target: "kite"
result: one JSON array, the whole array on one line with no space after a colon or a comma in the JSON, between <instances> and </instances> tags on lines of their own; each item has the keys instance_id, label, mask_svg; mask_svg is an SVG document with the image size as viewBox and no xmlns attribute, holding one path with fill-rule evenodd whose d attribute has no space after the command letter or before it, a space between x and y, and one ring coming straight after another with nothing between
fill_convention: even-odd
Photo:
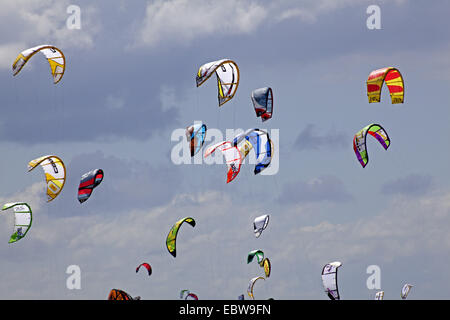
<instances>
[{"instance_id":1,"label":"kite","mask_svg":"<svg viewBox=\"0 0 450 320\"><path fill-rule=\"evenodd\" d=\"M184 289L180 291L180 299L183 299L185 292L186 294L186 295L190 293L190 291L186 289Z\"/></svg>"},{"instance_id":2,"label":"kite","mask_svg":"<svg viewBox=\"0 0 450 320\"><path fill-rule=\"evenodd\" d=\"M264 255L263 251L259 250L253 250L249 252L247 259L247 264L253 261L253 260L256 255L258 264L262 264L262 263L264 259Z\"/></svg>"},{"instance_id":3,"label":"kite","mask_svg":"<svg viewBox=\"0 0 450 320\"><path fill-rule=\"evenodd\" d=\"M136 268L136 272L137 274L139 270L141 266L142 266L147 269L149 277L152 273L152 269L151 266L147 263L142 263Z\"/></svg>"},{"instance_id":4,"label":"kite","mask_svg":"<svg viewBox=\"0 0 450 320\"><path fill-rule=\"evenodd\" d=\"M200 123L196 123L196 124L190 126L186 128L186 136L189 143L190 141L190 147L191 157L193 157L202 147L205 141L206 137L207 128L205 124Z\"/></svg>"},{"instance_id":5,"label":"kite","mask_svg":"<svg viewBox=\"0 0 450 320\"><path fill-rule=\"evenodd\" d=\"M243 160L253 148L256 154L256 160L257 164L255 165L254 172L255 175L259 173L269 166L271 161L273 145L268 133L259 129L255 128L256 129L250 129L240 134L236 135L233 141L233 145L238 148L242 156ZM260 160L261 156L263 158Z\"/></svg>"},{"instance_id":6,"label":"kite","mask_svg":"<svg viewBox=\"0 0 450 320\"><path fill-rule=\"evenodd\" d=\"M265 280L265 278L261 276L259 276L251 279L248 285L248 287L247 292L249 296L253 299L254 299L253 288L255 283L258 279L262 279Z\"/></svg>"},{"instance_id":7,"label":"kite","mask_svg":"<svg viewBox=\"0 0 450 320\"><path fill-rule=\"evenodd\" d=\"M206 149L204 156L205 158L212 154L216 149L220 150L225 158L228 170L227 173L227 183L228 183L235 179L240 171L242 160L243 159L241 153L238 148L234 146L228 141L223 141L212 146Z\"/></svg>"},{"instance_id":8,"label":"kite","mask_svg":"<svg viewBox=\"0 0 450 320\"><path fill-rule=\"evenodd\" d=\"M404 101L404 83L403 78L399 70L393 67L386 67L371 72L367 80L367 92L369 103L380 102L381 92L383 82L385 82L389 90L392 104L403 103Z\"/></svg>"},{"instance_id":9,"label":"kite","mask_svg":"<svg viewBox=\"0 0 450 320\"><path fill-rule=\"evenodd\" d=\"M237 65L234 61L227 59L223 59L216 61L210 62L203 65L199 68L196 78L196 83L197 87L203 84L215 71L217 78L219 107L225 103L232 99L238 87L239 83L239 69Z\"/></svg>"},{"instance_id":10,"label":"kite","mask_svg":"<svg viewBox=\"0 0 450 320\"><path fill-rule=\"evenodd\" d=\"M90 197L93 190L95 188L101 183L103 179L104 173L102 169L96 169L82 175L81 178L80 184L78 190L78 199L80 203L84 202Z\"/></svg>"},{"instance_id":11,"label":"kite","mask_svg":"<svg viewBox=\"0 0 450 320\"><path fill-rule=\"evenodd\" d=\"M119 289L112 289L109 294L108 296L108 300L140 300L140 296L134 297L134 298L124 291Z\"/></svg>"},{"instance_id":12,"label":"kite","mask_svg":"<svg viewBox=\"0 0 450 320\"><path fill-rule=\"evenodd\" d=\"M51 45L42 45L27 49L21 52L17 57L12 66L13 72L13 76L17 75L28 61L35 53L40 52L43 54L48 61L51 69L51 73L53 77L54 84L56 84L62 79L65 69L65 58L63 52L59 49Z\"/></svg>"},{"instance_id":13,"label":"kite","mask_svg":"<svg viewBox=\"0 0 450 320\"><path fill-rule=\"evenodd\" d=\"M256 113L256 116L261 118L263 122L271 118L272 118L273 108L273 93L271 87L263 87L265 88L260 88L253 91L251 95L251 99Z\"/></svg>"},{"instance_id":14,"label":"kite","mask_svg":"<svg viewBox=\"0 0 450 320\"><path fill-rule=\"evenodd\" d=\"M198 296L195 294L191 292L190 292L186 295L185 300L198 300Z\"/></svg>"},{"instance_id":15,"label":"kite","mask_svg":"<svg viewBox=\"0 0 450 320\"><path fill-rule=\"evenodd\" d=\"M29 172L39 165L43 168L47 184L47 202L49 202L56 198L56 197L62 190L64 186L66 177L66 171L65 166L63 162L59 157L52 155L46 155L48 156L43 156L36 159L32 160L28 163L28 172Z\"/></svg>"},{"instance_id":16,"label":"kite","mask_svg":"<svg viewBox=\"0 0 450 320\"><path fill-rule=\"evenodd\" d=\"M387 133L384 128L377 124L371 124L358 131L355 135L353 141L353 148L356 155L363 168L366 166L369 160L367 151L366 146L366 139L367 133L376 138L386 151L390 145L390 139Z\"/></svg>"},{"instance_id":17,"label":"kite","mask_svg":"<svg viewBox=\"0 0 450 320\"><path fill-rule=\"evenodd\" d=\"M375 300L383 300L384 296L384 291L378 291L375 295Z\"/></svg>"},{"instance_id":18,"label":"kite","mask_svg":"<svg viewBox=\"0 0 450 320\"><path fill-rule=\"evenodd\" d=\"M405 284L402 289L401 293L401 297L402 299L406 299L408 295L410 290L413 286L414 285L409 284Z\"/></svg>"},{"instance_id":19,"label":"kite","mask_svg":"<svg viewBox=\"0 0 450 320\"><path fill-rule=\"evenodd\" d=\"M7 203L3 206L2 210L7 210L13 208L15 215L14 231L10 238L9 243L13 243L23 238L27 233L31 227L32 221L32 214L31 207L27 203L21 202L15 202L13 203Z\"/></svg>"},{"instance_id":20,"label":"kite","mask_svg":"<svg viewBox=\"0 0 450 320\"><path fill-rule=\"evenodd\" d=\"M186 217L176 222L170 230L168 235L166 239L166 245L169 252L173 257L176 257L176 240L179 229L184 222L188 223L189 224L194 228L196 223L194 219L190 217Z\"/></svg>"},{"instance_id":21,"label":"kite","mask_svg":"<svg viewBox=\"0 0 450 320\"><path fill-rule=\"evenodd\" d=\"M262 231L266 228L269 222L269 216L268 214L257 217L254 221L253 224L253 225L255 237L257 238L261 235Z\"/></svg>"},{"instance_id":22,"label":"kite","mask_svg":"<svg viewBox=\"0 0 450 320\"><path fill-rule=\"evenodd\" d=\"M269 259L267 258L265 258L260 264L260 266L264 268L266 278L270 277L271 269L271 264Z\"/></svg>"},{"instance_id":23,"label":"kite","mask_svg":"<svg viewBox=\"0 0 450 320\"><path fill-rule=\"evenodd\" d=\"M337 262L332 262L324 266L322 272L322 282L328 297L332 300L340 300L340 297L337 282L337 270L342 264L341 262L335 261Z\"/></svg>"}]
</instances>

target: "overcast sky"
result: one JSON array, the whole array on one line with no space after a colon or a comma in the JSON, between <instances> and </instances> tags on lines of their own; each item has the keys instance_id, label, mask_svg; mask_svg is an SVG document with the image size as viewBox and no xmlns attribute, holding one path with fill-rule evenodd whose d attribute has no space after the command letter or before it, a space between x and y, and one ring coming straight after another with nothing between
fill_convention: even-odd
<instances>
[{"instance_id":1,"label":"overcast sky","mask_svg":"<svg viewBox=\"0 0 450 320\"><path fill-rule=\"evenodd\" d=\"M246 264L248 251L261 248L272 263L272 274L266 280L255 283L255 299L326 299L320 276L323 265L336 260L343 262L338 274L341 299L373 299L377 289L367 288L368 266L379 266L385 299L399 299L403 283L414 284L408 299L449 299L450 274L441 267L450 263L450 198L449 143L450 35L448 21L450 5L447 1L282 0L278 1L241 0L219 1L196 0L130 1L2 0L0 6L0 132L1 167L0 202L25 201L33 208L33 225L24 239L8 245L14 222L12 209L1 213L0 226L0 299L106 299L111 288L119 288L143 299L179 299L180 290L189 289L203 299L235 299L246 292L249 279L265 273L256 263ZM258 127L278 135L273 160L276 174L253 175L253 165L247 163L233 182L226 184L226 165L203 163L200 153L196 159L202 164L178 164L173 161L174 152L184 137L177 134L196 121L204 121L210 134L204 148L214 142L214 132ZM214 76L197 89L194 78L201 64L225 58L231 59L239 65L241 80L235 97L219 108ZM405 80L405 104L392 104L385 86L379 103L368 104L365 81L372 70L389 66L398 67ZM17 76L12 76L11 65L21 50L43 44L54 44L66 54L66 71L60 83L54 85L45 58L35 55ZM67 166L67 181L60 195L47 204L42 169L27 172L28 161L47 154L59 155ZM388 133L392 144L387 151L374 139L368 139L369 164L362 169L352 148L353 134L372 122L381 124ZM274 95L274 117L263 123L255 115L250 98L253 89L270 86ZM104 169L104 180L84 204L77 202L77 191L81 175L95 168ZM196 226L183 225L178 236L176 259L168 253L164 241L174 222L189 215L195 219ZM66 268L75 264L81 269L81 289L68 290ZM381 29L368 29L366 9L372 4L380 7ZM263 214L270 214L270 223L259 239L253 235L253 219ZM70 4L80 7L80 29L68 29L67 20L71 18ZM152 276L134 271L141 262L151 263Z\"/></svg>"}]
</instances>

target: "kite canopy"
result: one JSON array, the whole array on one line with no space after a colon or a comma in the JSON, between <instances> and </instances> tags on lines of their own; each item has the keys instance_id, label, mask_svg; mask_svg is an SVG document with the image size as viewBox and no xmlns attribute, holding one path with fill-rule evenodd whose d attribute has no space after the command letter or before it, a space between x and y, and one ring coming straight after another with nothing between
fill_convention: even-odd
<instances>
[{"instance_id":1,"label":"kite canopy","mask_svg":"<svg viewBox=\"0 0 450 320\"><path fill-rule=\"evenodd\" d=\"M63 52L59 49L51 45L42 45L27 49L21 52L17 57L14 62L12 66L14 76L18 74L31 57L38 52L40 52L45 56L48 61L50 65L51 71L53 78L54 84L58 83L62 79L65 69L65 58Z\"/></svg>"},{"instance_id":2,"label":"kite canopy","mask_svg":"<svg viewBox=\"0 0 450 320\"><path fill-rule=\"evenodd\" d=\"M250 129L240 134L236 135L233 141L233 145L238 148L242 156L243 160L253 148L255 152L257 164L255 166L254 171L254 175L259 173L269 166L272 158L272 149L273 145L268 133L262 130L256 128L254 129Z\"/></svg>"},{"instance_id":3,"label":"kite canopy","mask_svg":"<svg viewBox=\"0 0 450 320\"><path fill-rule=\"evenodd\" d=\"M251 98L257 117L261 117L263 122L271 118L273 110L273 93L271 87L265 87L263 88L256 89L251 93Z\"/></svg>"},{"instance_id":4,"label":"kite canopy","mask_svg":"<svg viewBox=\"0 0 450 320\"><path fill-rule=\"evenodd\" d=\"M367 85L367 92L369 103L380 102L381 92L383 82L385 82L389 90L392 104L403 103L404 101L404 83L403 78L399 70L393 67L386 67L371 72L366 83Z\"/></svg>"},{"instance_id":5,"label":"kite canopy","mask_svg":"<svg viewBox=\"0 0 450 320\"><path fill-rule=\"evenodd\" d=\"M195 294L191 292L190 292L186 295L185 300L198 300L198 296Z\"/></svg>"},{"instance_id":6,"label":"kite canopy","mask_svg":"<svg viewBox=\"0 0 450 320\"><path fill-rule=\"evenodd\" d=\"M147 263L142 263L136 268L136 272L137 274L139 270L142 266L147 269L147 270L149 277L152 273L152 269L151 266Z\"/></svg>"},{"instance_id":7,"label":"kite canopy","mask_svg":"<svg viewBox=\"0 0 450 320\"><path fill-rule=\"evenodd\" d=\"M182 224L185 222L189 224L194 228L196 223L194 219L190 217L186 217L176 222L170 230L168 235L166 239L166 246L170 254L174 257L176 257L176 240L178 232Z\"/></svg>"},{"instance_id":8,"label":"kite canopy","mask_svg":"<svg viewBox=\"0 0 450 320\"><path fill-rule=\"evenodd\" d=\"M52 155L46 155L33 160L28 163L28 172L29 172L39 165L43 168L47 184L47 202L49 202L56 198L62 190L65 183L66 175L66 171L65 166L63 162L59 157Z\"/></svg>"},{"instance_id":9,"label":"kite canopy","mask_svg":"<svg viewBox=\"0 0 450 320\"><path fill-rule=\"evenodd\" d=\"M247 259L247 264L253 261L254 257L256 256L258 264L262 264L262 263L264 259L264 252L258 249L259 250L253 250L249 252Z\"/></svg>"},{"instance_id":10,"label":"kite canopy","mask_svg":"<svg viewBox=\"0 0 450 320\"><path fill-rule=\"evenodd\" d=\"M383 300L384 295L384 291L378 291L375 295L375 300Z\"/></svg>"},{"instance_id":11,"label":"kite canopy","mask_svg":"<svg viewBox=\"0 0 450 320\"><path fill-rule=\"evenodd\" d=\"M109 294L108 296L108 300L135 300L137 299L133 299L129 294L122 290L118 289L112 289Z\"/></svg>"},{"instance_id":12,"label":"kite canopy","mask_svg":"<svg viewBox=\"0 0 450 320\"><path fill-rule=\"evenodd\" d=\"M91 195L93 191L93 189L97 187L102 181L104 176L104 173L102 169L95 169L82 175L78 190L78 199L80 203L82 203L86 201Z\"/></svg>"},{"instance_id":13,"label":"kite canopy","mask_svg":"<svg viewBox=\"0 0 450 320\"><path fill-rule=\"evenodd\" d=\"M270 277L271 269L271 264L269 259L267 258L265 258L260 265L264 268L266 278Z\"/></svg>"},{"instance_id":14,"label":"kite canopy","mask_svg":"<svg viewBox=\"0 0 450 320\"><path fill-rule=\"evenodd\" d=\"M328 297L332 300L340 300L340 297L337 282L337 270L342 264L341 262L335 261L337 262L332 262L327 264L323 267L322 274L322 280L325 291L326 292Z\"/></svg>"},{"instance_id":15,"label":"kite canopy","mask_svg":"<svg viewBox=\"0 0 450 320\"><path fill-rule=\"evenodd\" d=\"M184 289L180 291L180 299L183 299L184 295L185 293L186 295L190 293L190 291L186 289Z\"/></svg>"},{"instance_id":16,"label":"kite canopy","mask_svg":"<svg viewBox=\"0 0 450 320\"><path fill-rule=\"evenodd\" d=\"M223 141L212 146L206 149L204 156L205 158L212 154L216 149L220 150L225 158L228 170L227 173L227 183L228 183L235 179L240 171L241 165L243 159L241 153L238 148L234 146L228 141Z\"/></svg>"},{"instance_id":17,"label":"kite canopy","mask_svg":"<svg viewBox=\"0 0 450 320\"><path fill-rule=\"evenodd\" d=\"M414 285L409 284L405 284L402 289L401 293L401 297L402 299L406 299L410 291L413 286Z\"/></svg>"},{"instance_id":18,"label":"kite canopy","mask_svg":"<svg viewBox=\"0 0 450 320\"><path fill-rule=\"evenodd\" d=\"M369 160L366 145L366 137L368 133L379 141L379 143L383 146L386 151L390 145L390 140L388 135L384 128L377 124L371 124L358 131L355 135L353 141L353 148L356 155L363 168L366 166Z\"/></svg>"},{"instance_id":19,"label":"kite canopy","mask_svg":"<svg viewBox=\"0 0 450 320\"><path fill-rule=\"evenodd\" d=\"M2 210L7 210L13 208L15 215L14 231L10 238L9 243L13 243L23 238L27 233L31 227L32 221L32 214L31 207L27 203L21 202L15 202L13 203L7 203L3 206Z\"/></svg>"},{"instance_id":20,"label":"kite canopy","mask_svg":"<svg viewBox=\"0 0 450 320\"><path fill-rule=\"evenodd\" d=\"M190 147L191 157L193 157L202 147L205 141L206 137L207 128L205 124L200 123L196 123L196 124L190 126L186 128L186 133L187 141L190 142Z\"/></svg>"},{"instance_id":21,"label":"kite canopy","mask_svg":"<svg viewBox=\"0 0 450 320\"><path fill-rule=\"evenodd\" d=\"M267 226L269 222L269 216L268 214L257 217L254 221L253 224L253 225L255 237L259 237L264 229L266 229Z\"/></svg>"},{"instance_id":22,"label":"kite canopy","mask_svg":"<svg viewBox=\"0 0 450 320\"><path fill-rule=\"evenodd\" d=\"M239 83L239 69L237 65L234 61L227 59L223 59L203 64L199 69L196 78L196 83L198 87L204 83L215 71L217 78L219 107L225 103L232 99L238 87Z\"/></svg>"},{"instance_id":23,"label":"kite canopy","mask_svg":"<svg viewBox=\"0 0 450 320\"><path fill-rule=\"evenodd\" d=\"M253 289L256 281L260 279L265 280L265 278L261 276L260 276L252 278L249 282L247 292L249 296L253 299L254 299Z\"/></svg>"}]
</instances>

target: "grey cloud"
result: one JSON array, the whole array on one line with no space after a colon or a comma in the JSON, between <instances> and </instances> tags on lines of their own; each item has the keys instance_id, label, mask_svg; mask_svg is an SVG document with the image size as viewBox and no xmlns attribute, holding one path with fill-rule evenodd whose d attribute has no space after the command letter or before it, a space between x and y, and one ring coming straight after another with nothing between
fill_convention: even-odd
<instances>
[{"instance_id":1,"label":"grey cloud","mask_svg":"<svg viewBox=\"0 0 450 320\"><path fill-rule=\"evenodd\" d=\"M305 150L309 149L316 150L320 149L324 147L333 149L344 148L348 144L348 140L345 134L340 132L336 132L333 130L326 133L321 134L317 132L316 126L312 124L308 124L305 129L300 132L294 144L295 147L300 150Z\"/></svg>"},{"instance_id":2,"label":"grey cloud","mask_svg":"<svg viewBox=\"0 0 450 320\"><path fill-rule=\"evenodd\" d=\"M381 189L381 193L386 195L399 194L413 196L417 196L425 194L431 191L434 187L433 178L429 175L414 174L410 174L410 175L393 180L389 181L382 185Z\"/></svg>"}]
</instances>

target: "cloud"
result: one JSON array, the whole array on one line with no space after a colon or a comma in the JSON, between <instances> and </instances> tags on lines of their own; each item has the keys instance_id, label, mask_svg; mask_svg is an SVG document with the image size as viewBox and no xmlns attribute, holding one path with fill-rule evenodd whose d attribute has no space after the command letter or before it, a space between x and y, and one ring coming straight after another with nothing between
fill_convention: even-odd
<instances>
[{"instance_id":1,"label":"cloud","mask_svg":"<svg viewBox=\"0 0 450 320\"><path fill-rule=\"evenodd\" d=\"M142 24L141 30L137 34L136 44L153 47L160 43L173 42L188 43L195 39L213 35L220 38L242 34L248 34L255 30L265 19L268 14L267 10L261 5L253 1L252 2L237 0L233 0L225 2L217 2L202 0L174 0L166 1L158 0L148 4L146 10L146 16Z\"/></svg>"},{"instance_id":2,"label":"cloud","mask_svg":"<svg viewBox=\"0 0 450 320\"><path fill-rule=\"evenodd\" d=\"M2 9L0 15L0 28L3 40L0 46L0 58L4 57L7 59L0 59L0 68L10 69L15 57L23 50L41 44L52 44L66 49L70 47L81 47L85 48L92 47L94 43L94 37L100 31L98 22L92 18L96 11L92 5L85 5L81 7L81 29L75 30L67 29L66 22L70 15L66 10L71 5L70 1L64 0L59 1L51 0L47 0L36 2L24 0L4 0L2 3Z\"/></svg>"},{"instance_id":3,"label":"cloud","mask_svg":"<svg viewBox=\"0 0 450 320\"><path fill-rule=\"evenodd\" d=\"M434 185L432 177L428 175L410 174L410 175L387 182L382 185L381 189L381 193L387 195L400 195L417 196L428 193L433 189Z\"/></svg>"},{"instance_id":4,"label":"cloud","mask_svg":"<svg viewBox=\"0 0 450 320\"><path fill-rule=\"evenodd\" d=\"M325 175L305 182L300 180L292 183L288 183L283 186L281 194L279 198L280 202L289 204L296 203L305 203L329 201L330 202L347 202L353 199L353 197L346 189L343 183L339 178L329 175Z\"/></svg>"},{"instance_id":5,"label":"cloud","mask_svg":"<svg viewBox=\"0 0 450 320\"><path fill-rule=\"evenodd\" d=\"M323 133L322 135L316 133L316 126L312 124L308 124L306 128L301 131L298 136L294 143L295 147L300 150L317 150L325 147L326 148L333 149L344 148L347 144L348 139L344 133L340 132L335 132L335 130L331 130L327 133Z\"/></svg>"}]
</instances>

